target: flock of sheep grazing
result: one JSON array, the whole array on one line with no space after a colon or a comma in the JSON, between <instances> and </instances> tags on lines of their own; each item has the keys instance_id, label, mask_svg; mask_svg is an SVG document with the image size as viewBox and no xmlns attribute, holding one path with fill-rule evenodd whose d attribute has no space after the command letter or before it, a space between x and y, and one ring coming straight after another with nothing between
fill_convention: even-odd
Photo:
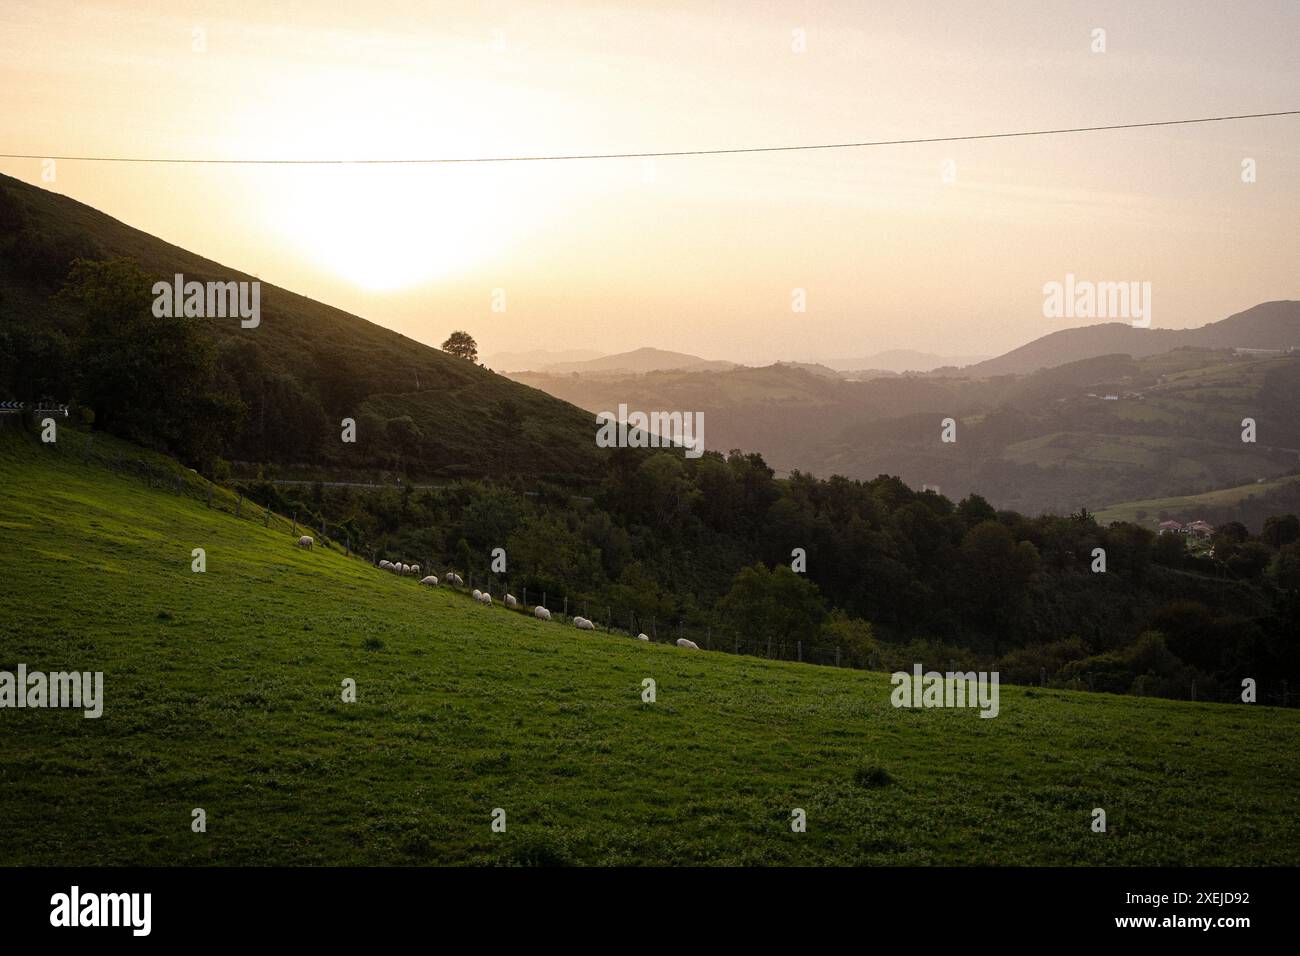
<instances>
[{"instance_id":1,"label":"flock of sheep grazing","mask_svg":"<svg viewBox=\"0 0 1300 956\"><path fill-rule=\"evenodd\" d=\"M398 575L407 576L413 575L418 577L421 569L418 564L407 564L390 562L386 560L381 560L378 565L380 569L388 570ZM438 579L432 575L428 578L424 579L420 583L431 583L434 585L438 585Z\"/></svg>"},{"instance_id":2,"label":"flock of sheep grazing","mask_svg":"<svg viewBox=\"0 0 1300 956\"><path fill-rule=\"evenodd\" d=\"M453 587L463 587L464 580L453 571L448 571L441 580L435 575L421 576L421 565L392 562L385 559L379 561L378 567L401 576L413 576L418 578L421 585L436 587L441 583ZM582 616L576 616L571 620L579 630L597 630L594 622ZM475 600L489 607L494 603L490 593L474 589L471 594ZM551 612L545 606L537 605L532 611L538 620L552 621ZM297 546L309 550L313 548L314 540L311 536L303 535L296 541ZM515 610L521 606L514 595L507 593L504 597L504 606ZM680 637L676 642L677 646L685 649L698 650L698 644ZM649 642L651 638L643 632L636 635L637 640Z\"/></svg>"}]
</instances>

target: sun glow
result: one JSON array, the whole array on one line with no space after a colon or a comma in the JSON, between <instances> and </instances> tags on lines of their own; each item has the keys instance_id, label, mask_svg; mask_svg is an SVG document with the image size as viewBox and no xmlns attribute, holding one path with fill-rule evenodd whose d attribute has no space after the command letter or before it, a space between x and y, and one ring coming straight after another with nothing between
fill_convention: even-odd
<instances>
[{"instance_id":1,"label":"sun glow","mask_svg":"<svg viewBox=\"0 0 1300 956\"><path fill-rule=\"evenodd\" d=\"M434 281L464 271L503 254L543 213L527 175L492 165L359 165L262 166L261 205L266 228L315 266L371 291L392 291ZM348 76L290 91L277 100L274 112L246 118L234 138L246 144L240 152L266 158L320 158L357 159L468 156L498 147L482 124L489 107L421 101L417 91L365 77ZM272 134L287 113L293 117L294 136Z\"/></svg>"},{"instance_id":2,"label":"sun glow","mask_svg":"<svg viewBox=\"0 0 1300 956\"><path fill-rule=\"evenodd\" d=\"M486 182L479 171L450 167L314 167L299 171L267 204L271 227L314 264L357 285L374 291L390 291L437 280L464 270L504 251L517 232L503 206L503 197Z\"/></svg>"}]
</instances>

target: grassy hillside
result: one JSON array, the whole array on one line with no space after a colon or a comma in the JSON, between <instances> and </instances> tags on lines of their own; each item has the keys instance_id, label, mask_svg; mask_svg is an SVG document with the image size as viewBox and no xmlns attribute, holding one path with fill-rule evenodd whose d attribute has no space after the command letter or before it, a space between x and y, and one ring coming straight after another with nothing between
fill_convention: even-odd
<instances>
[{"instance_id":1,"label":"grassy hillside","mask_svg":"<svg viewBox=\"0 0 1300 956\"><path fill-rule=\"evenodd\" d=\"M1225 520L1241 520L1254 530L1262 524L1262 518L1242 513L1248 510L1253 499L1270 499L1284 495L1294 498L1300 495L1300 475L1293 475L1271 481L1258 482L1213 491L1197 495L1149 499L1117 504L1096 513L1098 522L1126 521L1150 526L1159 525L1162 514L1185 522L1202 518L1218 525ZM1265 506L1261 500L1261 514L1285 513L1286 508ZM1233 518L1223 519L1223 514L1230 514Z\"/></svg>"},{"instance_id":2,"label":"grassy hillside","mask_svg":"<svg viewBox=\"0 0 1300 956\"><path fill-rule=\"evenodd\" d=\"M437 863L742 864L1295 864L1300 861L1300 799L1294 786L1300 713L1256 706L1206 705L1005 687L996 720L965 711L893 709L886 675L686 651L543 623L386 574L333 551L300 552L285 528L207 508L202 501L87 462L72 449L37 445L12 430L0 433L0 668L103 670L106 702L101 720L53 709L0 712L0 814L11 834L4 857L11 864L416 864ZM792 834L788 822L794 806L808 811L808 833ZM1109 833L1090 832L1091 809L1107 809ZM658 702L643 705L639 693L647 676L658 682ZM208 833L190 832L194 807L207 810ZM207 549L207 573L189 569L194 547ZM358 703L339 700L344 678L357 681ZM491 812L506 809L507 832L490 832Z\"/></svg>"},{"instance_id":3,"label":"grassy hillside","mask_svg":"<svg viewBox=\"0 0 1300 956\"><path fill-rule=\"evenodd\" d=\"M426 476L511 476L584 484L601 465L591 416L561 401L343 311L263 282L260 326L243 330L237 320L199 320L224 347L252 348L262 364L254 372L247 355L236 360L250 376L270 381L287 374L316 400L324 412L323 433L310 452L335 468L374 468L373 429L363 428L355 445L338 442L340 417L362 419L369 412L386 421L408 415L419 433L418 450L406 455L409 472ZM253 280L251 276L158 239L77 201L0 175L0 320L66 327L70 320L66 305L53 298L71 256L133 258L149 275L169 278L177 272L195 280ZM270 434L258 442L272 459L285 446L285 436ZM246 384L242 398L251 403L262 399L257 388ZM0 399L22 399L28 396L0 395ZM449 329L460 321L448 316ZM71 395L50 396L66 402Z\"/></svg>"}]
</instances>

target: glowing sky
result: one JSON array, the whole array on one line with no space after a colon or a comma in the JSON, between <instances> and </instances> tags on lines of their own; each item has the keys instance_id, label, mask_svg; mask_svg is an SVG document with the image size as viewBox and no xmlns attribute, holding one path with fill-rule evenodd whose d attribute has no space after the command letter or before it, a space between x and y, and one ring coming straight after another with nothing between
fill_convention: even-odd
<instances>
[{"instance_id":1,"label":"glowing sky","mask_svg":"<svg viewBox=\"0 0 1300 956\"><path fill-rule=\"evenodd\" d=\"M647 345L749 362L846 356L905 346L950 354L994 354L1067 324L1042 317L1043 284L1066 277L1152 282L1154 327L1198 326L1267 299L1299 298L1300 117L1204 126L814 153L480 166L254 167L58 163L53 188L172 242L436 345L455 327L470 330L485 355L497 350L591 348L612 352ZM1 152L191 157L356 158L643 151L935 136L1300 109L1300 5L1293 2L891 3L264 3L2 3L0 9ZM0 171L41 185L40 161L0 160ZM1256 159L1258 182L1241 183L1241 161ZM791 313L794 288L806 289L807 313ZM1090 50L1095 27L1106 29L1106 53ZM493 289L505 289L506 312L492 312ZM805 52L793 50L796 29L806 36ZM940 176L951 159L957 181Z\"/></svg>"}]
</instances>

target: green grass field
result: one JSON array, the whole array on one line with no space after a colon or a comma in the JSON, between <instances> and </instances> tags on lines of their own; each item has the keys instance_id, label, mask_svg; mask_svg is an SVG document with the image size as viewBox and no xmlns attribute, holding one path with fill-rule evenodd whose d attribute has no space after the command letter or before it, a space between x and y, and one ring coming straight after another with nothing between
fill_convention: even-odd
<instances>
[{"instance_id":1,"label":"green grass field","mask_svg":"<svg viewBox=\"0 0 1300 956\"><path fill-rule=\"evenodd\" d=\"M999 717L983 720L973 711L892 708L887 675L687 651L542 622L392 576L330 550L296 550L287 528L233 515L20 437L0 431L0 669L103 670L106 708L98 721L68 710L0 710L0 810L5 864L1286 864L1300 863L1300 799L1296 790L1300 712L1004 687ZM1108 833L1090 831L1093 807L1107 810ZM191 549L206 549L207 573L191 572ZM207 811L207 833L191 832L191 809ZM790 832L795 807L807 810L807 833ZM657 681L657 703L641 702L642 679ZM341 701L343 679L357 681L358 702ZM506 810L506 832L490 829L494 807Z\"/></svg>"},{"instance_id":2,"label":"green grass field","mask_svg":"<svg viewBox=\"0 0 1300 956\"><path fill-rule=\"evenodd\" d=\"M1178 496L1119 503L1096 512L1095 519L1104 524L1115 521L1124 521L1148 525L1159 523L1158 515L1163 512L1174 514L1192 513L1208 507L1230 507L1252 496L1258 496L1293 483L1300 481L1300 476L1293 476L1221 489L1197 495ZM1140 511L1147 513L1144 521L1139 521L1136 514Z\"/></svg>"}]
</instances>

